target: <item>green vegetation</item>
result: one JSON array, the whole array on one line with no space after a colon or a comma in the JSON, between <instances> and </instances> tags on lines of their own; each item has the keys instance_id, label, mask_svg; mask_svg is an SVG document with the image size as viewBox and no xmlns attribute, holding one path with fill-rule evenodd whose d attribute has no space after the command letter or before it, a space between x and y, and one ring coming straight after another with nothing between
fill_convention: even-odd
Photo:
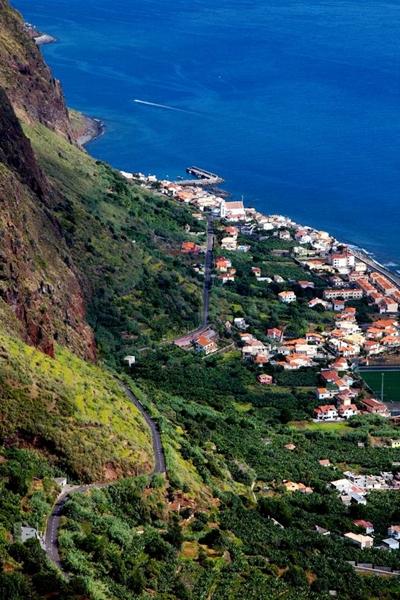
<instances>
[{"instance_id":1,"label":"green vegetation","mask_svg":"<svg viewBox=\"0 0 400 600\"><path fill-rule=\"evenodd\" d=\"M189 237L185 230L185 226L204 234L204 226L199 226L189 210L127 182L121 175L104 164L96 161L43 126L25 127L42 166L62 195L54 210L54 215L61 224L73 260L81 271L89 308L88 320L95 331L100 350L115 364L119 364L122 357L156 341L170 340L175 336L198 325L200 313L202 283L192 270L190 258L183 259L179 254L181 242Z\"/></svg>"},{"instance_id":2,"label":"green vegetation","mask_svg":"<svg viewBox=\"0 0 400 600\"><path fill-rule=\"evenodd\" d=\"M58 347L55 360L7 334L0 333L0 392L1 410L0 437L10 443L36 448L71 476L82 481L105 480L125 474L134 474L151 470L152 460L150 434L139 412L128 400L116 380L104 370L81 360L64 348Z\"/></svg>"},{"instance_id":3,"label":"green vegetation","mask_svg":"<svg viewBox=\"0 0 400 600\"><path fill-rule=\"evenodd\" d=\"M1 141L0 190L4 204L0 216L1 249L0 294L14 309L0 300L0 600L150 600L201 600L328 599L331 589L343 600L389 600L400 596L399 579L360 578L347 562L355 559L400 568L399 553L357 549L342 538L346 531L357 531L353 519L369 519L375 524L377 543L385 536L388 525L400 522L399 492L377 491L369 494L367 504L346 507L329 484L350 469L360 474L394 470L400 462L400 449L389 447L388 439L400 437L399 430L380 417L356 417L345 423L313 423L310 419L317 401L313 390L319 381L317 368L286 372L269 364L264 370L243 362L237 350L204 358L171 346L173 338L197 326L200 317L202 280L193 270L193 259L180 253L182 240L205 241L205 228L188 209L127 181L118 173L66 141L82 124L81 116L72 112L72 128L61 98L35 47L24 39L18 17L0 0L0 83L6 87L20 116L26 116L24 127L44 176L18 126L4 113L1 123L10 144ZM211 296L211 319L223 342L231 343L225 327L226 320L244 316L254 334L265 342L267 327L284 326L286 336L297 337L332 326L333 314L308 308L308 300L327 284L301 267L290 255L293 242L240 236L240 241L250 246L248 253L227 253L238 273L235 284L222 286L216 281ZM63 474L78 482L107 481L113 485L72 495L61 518L60 551L68 580L50 565L37 540L19 543L20 525L30 525L43 531L58 491L54 478ZM153 460L149 429L112 374L119 373L159 424L169 477L150 476ZM277 301L277 293L295 286L298 279L312 280L315 290L296 288L297 302L289 307ZM74 355L93 356L86 317L96 334L99 364L88 364ZM129 353L137 357L136 367L122 375L121 359ZM273 375L274 385L262 386L256 380L260 371ZM256 281L250 267L258 266L273 282ZM28 339L51 354L56 341L54 359L24 342ZM310 495L293 490L292 483L311 487ZM364 302L359 303L363 320L370 318ZM316 526L329 530L330 536L319 535Z\"/></svg>"},{"instance_id":4,"label":"green vegetation","mask_svg":"<svg viewBox=\"0 0 400 600\"><path fill-rule=\"evenodd\" d=\"M382 383L382 376L385 378L383 379L384 385L384 402L400 402L400 372L385 371L383 368L382 371L377 371L363 372L362 377L367 384L372 390L376 397L381 397Z\"/></svg>"},{"instance_id":5,"label":"green vegetation","mask_svg":"<svg viewBox=\"0 0 400 600\"><path fill-rule=\"evenodd\" d=\"M329 422L325 423L321 422L319 423L308 421L302 421L298 422L293 422L288 424L295 429L300 430L319 431L323 432L340 433L345 432L350 430L349 425L345 422Z\"/></svg>"}]
</instances>

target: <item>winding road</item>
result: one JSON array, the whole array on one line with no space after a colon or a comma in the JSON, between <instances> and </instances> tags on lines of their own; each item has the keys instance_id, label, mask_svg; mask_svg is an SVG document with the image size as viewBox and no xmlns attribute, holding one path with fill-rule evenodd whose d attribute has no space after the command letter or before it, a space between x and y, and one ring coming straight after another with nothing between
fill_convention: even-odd
<instances>
[{"instance_id":1,"label":"winding road","mask_svg":"<svg viewBox=\"0 0 400 600\"><path fill-rule=\"evenodd\" d=\"M45 551L50 561L66 574L61 562L58 546L58 534L60 525L60 521L64 507L70 496L76 493L83 493L92 489L99 489L107 487L113 483L109 483L97 483L85 485L65 486L57 498L47 522L44 541L45 545ZM129 401L133 403L142 415L150 430L152 441L154 461L153 474L166 474L166 469L165 458L161 440L160 432L156 423L150 416L137 398L125 384L121 385Z\"/></svg>"},{"instance_id":2,"label":"winding road","mask_svg":"<svg viewBox=\"0 0 400 600\"><path fill-rule=\"evenodd\" d=\"M83 493L92 489L100 489L111 485L111 483L97 483L86 485L66 486L59 495L48 520L45 535L45 551L49 559L66 575L66 571L62 567L58 546L58 536L61 517L65 506L70 496L76 493ZM211 214L207 219L207 246L205 256L204 271L203 304L201 320L199 327L174 341L177 346L188 346L197 337L206 331L209 326L209 313L210 293L212 281L213 252L214 238L213 220ZM165 457L158 427L156 423L150 416L138 399L126 385L120 383L129 401L133 403L142 415L150 430L152 441L154 461L154 474L166 474L166 468Z\"/></svg>"},{"instance_id":3,"label":"winding road","mask_svg":"<svg viewBox=\"0 0 400 600\"><path fill-rule=\"evenodd\" d=\"M176 346L183 347L190 345L194 340L196 338L203 333L205 333L209 326L209 314L210 294L212 283L213 250L214 242L214 236L213 219L210 214L207 218L207 246L205 255L204 270L203 303L201 321L200 325L196 329L189 332L185 335L175 339L174 342Z\"/></svg>"}]
</instances>

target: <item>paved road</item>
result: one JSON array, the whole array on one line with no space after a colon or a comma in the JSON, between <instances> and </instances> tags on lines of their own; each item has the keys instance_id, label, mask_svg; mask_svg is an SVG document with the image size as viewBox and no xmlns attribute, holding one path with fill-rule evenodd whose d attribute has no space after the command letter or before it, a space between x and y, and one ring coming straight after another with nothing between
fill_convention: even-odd
<instances>
[{"instance_id":1,"label":"paved road","mask_svg":"<svg viewBox=\"0 0 400 600\"><path fill-rule=\"evenodd\" d=\"M352 253L356 256L357 259L364 263L375 271L380 273L385 276L391 281L400 289L400 277L395 274L391 271L378 263L367 255L357 250L352 249Z\"/></svg>"},{"instance_id":2,"label":"paved road","mask_svg":"<svg viewBox=\"0 0 400 600\"><path fill-rule=\"evenodd\" d=\"M122 384L122 386L128 398L136 407L142 415L150 430L152 439L154 459L154 467L153 474L166 474L166 469L165 458L158 426L154 420L149 415L143 406L132 392L126 385Z\"/></svg>"},{"instance_id":3,"label":"paved road","mask_svg":"<svg viewBox=\"0 0 400 600\"><path fill-rule=\"evenodd\" d=\"M86 485L66 486L62 491L58 497L48 520L45 535L45 550L48 557L59 569L65 573L61 563L58 546L58 532L62 513L65 505L71 495L78 493L83 493L92 489L99 489L107 487L113 483L109 483L99 483ZM154 459L154 474L166 474L166 469L165 458L160 435L157 424L149 415L143 406L129 388L125 385L121 384L128 398L136 407L142 415L150 430L152 439Z\"/></svg>"},{"instance_id":4,"label":"paved road","mask_svg":"<svg viewBox=\"0 0 400 600\"><path fill-rule=\"evenodd\" d=\"M207 221L207 246L205 255L204 270L203 302L201 322L197 328L174 340L175 345L182 347L191 344L195 338L207 331L209 324L209 312L210 294L212 283L213 252L214 240L214 233L212 216L208 216Z\"/></svg>"}]
</instances>

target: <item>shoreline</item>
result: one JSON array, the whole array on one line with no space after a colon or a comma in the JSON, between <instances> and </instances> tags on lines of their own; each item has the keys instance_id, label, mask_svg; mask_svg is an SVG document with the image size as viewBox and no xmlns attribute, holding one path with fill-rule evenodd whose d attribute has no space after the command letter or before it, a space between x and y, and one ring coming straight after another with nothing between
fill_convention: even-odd
<instances>
[{"instance_id":1,"label":"shoreline","mask_svg":"<svg viewBox=\"0 0 400 600\"><path fill-rule=\"evenodd\" d=\"M103 121L96 117L92 117L87 115L83 115L85 120L86 126L85 132L80 135L77 140L80 146L85 147L92 142L104 135L106 131L106 127Z\"/></svg>"},{"instance_id":2,"label":"shoreline","mask_svg":"<svg viewBox=\"0 0 400 600\"><path fill-rule=\"evenodd\" d=\"M85 148L86 145L105 134L106 128L104 122L99 118L85 114L73 108L68 108L69 117L72 127L74 138L77 143L81 148Z\"/></svg>"}]
</instances>

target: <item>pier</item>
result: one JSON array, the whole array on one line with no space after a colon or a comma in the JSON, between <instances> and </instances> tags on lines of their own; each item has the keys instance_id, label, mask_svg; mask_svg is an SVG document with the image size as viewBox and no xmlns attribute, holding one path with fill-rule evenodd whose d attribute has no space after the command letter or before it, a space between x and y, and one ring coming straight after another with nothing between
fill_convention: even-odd
<instances>
[{"instance_id":1,"label":"pier","mask_svg":"<svg viewBox=\"0 0 400 600\"><path fill-rule=\"evenodd\" d=\"M186 168L186 172L197 179L184 180L178 181L179 185L188 186L205 186L203 187L221 185L225 180L216 174L201 168L194 166Z\"/></svg>"}]
</instances>

